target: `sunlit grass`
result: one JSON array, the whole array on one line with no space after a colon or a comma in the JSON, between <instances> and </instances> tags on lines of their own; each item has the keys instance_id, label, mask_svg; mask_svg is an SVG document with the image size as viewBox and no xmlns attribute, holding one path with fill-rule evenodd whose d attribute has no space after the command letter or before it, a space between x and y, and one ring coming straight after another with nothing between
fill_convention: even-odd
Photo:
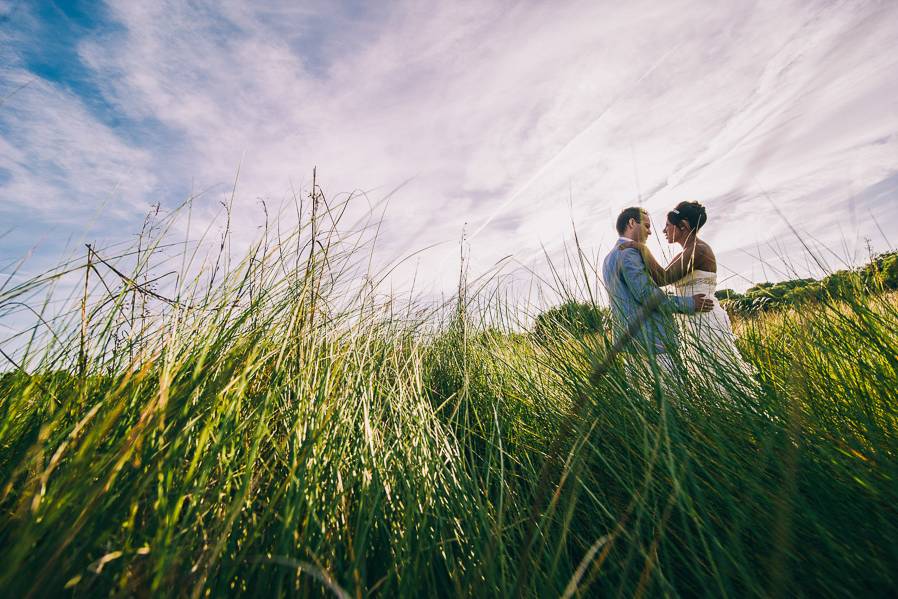
<instances>
[{"instance_id":1,"label":"sunlit grass","mask_svg":"<svg viewBox=\"0 0 898 599\"><path fill-rule=\"evenodd\" d=\"M339 273L357 260L357 250L330 235L310 252L310 227L269 246L266 242L208 287L198 279L139 330L127 314L134 287L89 298L83 321L77 314L29 367L0 377L0 586L8 596L143 594L188 596L326 594L399 596L562 595L849 595L894 593L898 568L898 447L895 392L898 387L898 304L893 296L860 296L853 301L739 322L740 348L758 372L741 372L709 359L704 377L682 364L673 380L660 380L646 362L618 355L600 377L593 373L610 348L602 336L573 336L561 328L540 337L520 332L512 309L507 321L481 326L481 314L463 305L446 310L397 311L391 301L341 283ZM533 505L549 451L559 451L545 501ZM558 437L569 414L580 414L569 434ZM7 304L35 286L4 291Z\"/></svg>"}]
</instances>

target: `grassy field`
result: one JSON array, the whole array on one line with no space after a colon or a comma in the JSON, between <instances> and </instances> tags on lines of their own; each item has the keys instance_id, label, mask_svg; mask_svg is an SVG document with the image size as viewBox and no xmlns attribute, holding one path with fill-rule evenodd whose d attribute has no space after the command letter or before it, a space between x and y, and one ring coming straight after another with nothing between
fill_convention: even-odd
<instances>
[{"instance_id":1,"label":"grassy field","mask_svg":"<svg viewBox=\"0 0 898 599\"><path fill-rule=\"evenodd\" d=\"M147 298L128 283L96 295L43 345L31 347L32 366L0 377L0 588L6 597L125 595L215 597L232 594L322 596L809 596L884 595L898 592L898 304L894 296L861 294L854 302L774 314L739 323L740 348L756 370L753 374L709 361L703 376L681 363L672 381L626 355L609 359L605 338L516 333L514 308L472 302L441 311L398 310L389 300L342 286L333 274L356 259L357 251L326 242L310 253L305 229L272 249L265 243L210 285L185 282L154 317L134 319L134 297ZM14 302L58 277L0 290L0 305ZM489 326L479 325L487 312L506 315ZM91 290L104 270L96 256Z\"/></svg>"}]
</instances>

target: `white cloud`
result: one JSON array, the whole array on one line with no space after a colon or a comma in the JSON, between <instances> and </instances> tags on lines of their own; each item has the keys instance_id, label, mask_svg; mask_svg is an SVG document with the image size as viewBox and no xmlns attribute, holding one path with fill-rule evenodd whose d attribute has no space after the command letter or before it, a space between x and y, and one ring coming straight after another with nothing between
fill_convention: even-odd
<instances>
[{"instance_id":1,"label":"white cloud","mask_svg":"<svg viewBox=\"0 0 898 599\"><path fill-rule=\"evenodd\" d=\"M0 122L10 131L0 139L0 166L5 172L2 194L2 207L5 212L46 224L61 224L82 227L102 209L105 220L133 218L134 214L145 212L148 206L148 194L155 186L155 177L149 170L150 154L147 150L132 147L123 141L116 132L96 120L76 95L20 69L6 69L3 74L13 89L0 116Z\"/></svg>"},{"instance_id":2,"label":"white cloud","mask_svg":"<svg viewBox=\"0 0 898 599\"><path fill-rule=\"evenodd\" d=\"M611 238L615 211L642 198L659 217L679 199L705 200L712 215L707 234L729 267L751 271L742 250L788 232L783 222L765 212L759 189L767 190L785 215L818 232L845 198L889 176L894 169L898 76L892 47L898 25L893 3L745 2L530 3L496 2L425 3L400 2L361 16L329 3L256 7L238 2L114 2L108 9L125 30L83 42L79 55L92 68L107 99L125 116L158 121L170 132L166 146L124 147L112 131L96 130L76 102L48 111L74 115L96 151L119 162L97 158L61 163L68 185L81 194L111 186L115 172L137 172L125 178L135 194L153 184L227 190L240 163L237 215L240 236L250 238L261 216L256 197L280 201L293 186L307 185L311 166L317 164L327 192L377 188L374 197L413 177L392 201L380 242L387 257L448 240L397 271L396 286L420 264L418 285L451 290L457 271L457 241L467 221L469 234L489 222L472 240L473 267L483 269L510 252L527 264L540 257L540 243L556 252L575 219L582 240L594 249ZM49 132L36 130L21 138L47 148ZM50 104L61 99L42 88Z\"/></svg>"}]
</instances>

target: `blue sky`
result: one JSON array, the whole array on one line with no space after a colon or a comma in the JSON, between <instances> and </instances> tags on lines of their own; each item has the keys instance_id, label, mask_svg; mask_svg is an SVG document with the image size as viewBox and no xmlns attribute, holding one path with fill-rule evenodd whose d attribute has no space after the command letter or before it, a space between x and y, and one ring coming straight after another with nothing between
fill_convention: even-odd
<instances>
[{"instance_id":1,"label":"blue sky","mask_svg":"<svg viewBox=\"0 0 898 599\"><path fill-rule=\"evenodd\" d=\"M600 256L615 237L612 218L625 206L642 203L660 224L666 211L683 199L703 201L711 217L704 234L718 254L726 286L738 288L791 274L782 262L812 267L789 224L811 243L832 248L831 265L865 259L867 238L880 251L898 241L898 50L898 3L883 1L672 2L323 2L116 2L0 0L0 236L0 269L31 251L25 272L40 271L87 241L102 244L132 239L153 204L170 211L193 192L205 192L195 203L195 228L220 221L220 206L240 169L234 220L236 244L254 239L262 218L260 199L275 207L307 184L314 164L329 195L365 189L372 200L407 181L391 200L381 236L379 257L384 263L424 247L435 246L396 270L389 284L400 289L415 276L418 287L434 294L454 289L460 233L467 228L473 275L507 258L505 269L524 278L541 270L545 255L558 256L575 227L587 252Z\"/></svg>"}]
</instances>

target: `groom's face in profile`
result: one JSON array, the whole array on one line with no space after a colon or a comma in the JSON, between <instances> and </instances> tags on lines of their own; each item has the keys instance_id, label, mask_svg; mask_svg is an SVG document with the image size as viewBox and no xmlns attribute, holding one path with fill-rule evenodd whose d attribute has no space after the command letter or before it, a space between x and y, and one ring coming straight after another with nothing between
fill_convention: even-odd
<instances>
[{"instance_id":1,"label":"groom's face in profile","mask_svg":"<svg viewBox=\"0 0 898 599\"><path fill-rule=\"evenodd\" d=\"M643 212L639 223L635 219L631 219L627 237L637 242L644 242L651 233L651 222L647 213Z\"/></svg>"}]
</instances>

